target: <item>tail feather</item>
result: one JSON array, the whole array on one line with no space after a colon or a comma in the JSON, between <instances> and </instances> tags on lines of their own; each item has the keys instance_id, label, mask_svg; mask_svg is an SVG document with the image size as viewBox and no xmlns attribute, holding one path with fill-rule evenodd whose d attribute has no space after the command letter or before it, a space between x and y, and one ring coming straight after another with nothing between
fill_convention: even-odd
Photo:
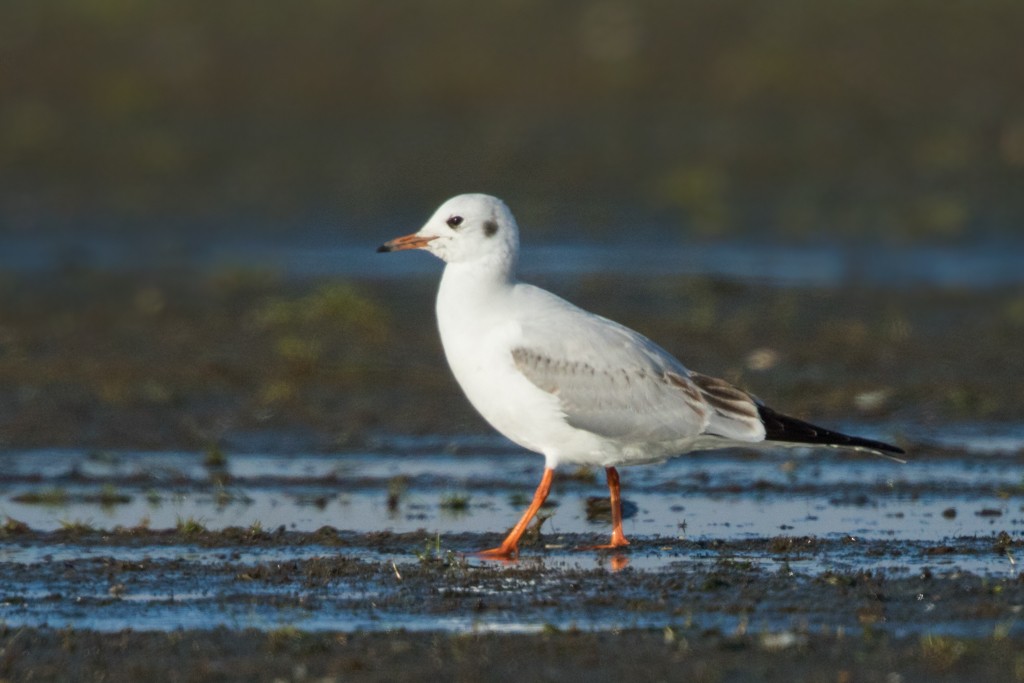
<instances>
[{"instance_id":1,"label":"tail feather","mask_svg":"<svg viewBox=\"0 0 1024 683\"><path fill-rule=\"evenodd\" d=\"M889 457L893 454L905 454L903 449L883 442L849 435L819 427L801 420L781 414L762 404L758 404L758 411L765 428L765 440L797 444L813 444L871 451Z\"/></svg>"}]
</instances>

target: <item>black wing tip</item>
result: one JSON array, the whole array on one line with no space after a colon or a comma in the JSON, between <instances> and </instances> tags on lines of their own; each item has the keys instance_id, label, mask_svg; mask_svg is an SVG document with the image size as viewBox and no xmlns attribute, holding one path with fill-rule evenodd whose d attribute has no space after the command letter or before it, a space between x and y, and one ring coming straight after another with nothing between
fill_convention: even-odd
<instances>
[{"instance_id":1,"label":"black wing tip","mask_svg":"<svg viewBox=\"0 0 1024 683\"><path fill-rule=\"evenodd\" d=\"M906 451L900 447L889 444L884 442L880 442L876 441L876 443L880 449L886 452L899 455L905 455Z\"/></svg>"},{"instance_id":2,"label":"black wing tip","mask_svg":"<svg viewBox=\"0 0 1024 683\"><path fill-rule=\"evenodd\" d=\"M881 452L885 454L902 455L906 454L905 450L897 446L885 442L857 437L849 437L850 443L844 445L867 448Z\"/></svg>"},{"instance_id":3,"label":"black wing tip","mask_svg":"<svg viewBox=\"0 0 1024 683\"><path fill-rule=\"evenodd\" d=\"M830 430L779 413L766 406L758 404L758 412L765 429L765 440L797 444L834 446L852 448L864 448L886 454L903 455L906 451L896 446L880 441L853 436Z\"/></svg>"}]
</instances>

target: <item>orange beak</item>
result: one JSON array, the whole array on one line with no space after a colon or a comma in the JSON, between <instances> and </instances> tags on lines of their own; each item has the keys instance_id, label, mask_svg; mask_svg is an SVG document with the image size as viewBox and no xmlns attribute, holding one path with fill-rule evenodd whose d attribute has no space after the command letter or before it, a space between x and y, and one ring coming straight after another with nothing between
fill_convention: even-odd
<instances>
[{"instance_id":1,"label":"orange beak","mask_svg":"<svg viewBox=\"0 0 1024 683\"><path fill-rule=\"evenodd\" d=\"M421 236L417 234L411 234L405 236L399 237L382 244L377 250L378 253L389 252L412 249L423 248L431 241L438 236Z\"/></svg>"}]
</instances>

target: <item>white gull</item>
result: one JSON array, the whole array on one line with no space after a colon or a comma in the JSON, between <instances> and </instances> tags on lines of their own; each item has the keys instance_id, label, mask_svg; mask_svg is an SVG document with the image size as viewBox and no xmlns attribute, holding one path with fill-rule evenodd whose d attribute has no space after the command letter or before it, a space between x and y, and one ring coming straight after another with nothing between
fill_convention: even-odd
<instances>
[{"instance_id":1,"label":"white gull","mask_svg":"<svg viewBox=\"0 0 1024 683\"><path fill-rule=\"evenodd\" d=\"M377 251L424 249L446 262L435 305L441 340L453 374L472 405L497 430L518 445L545 456L545 472L528 509L500 546L477 554L490 559L516 557L519 539L549 494L555 468L564 463L605 467L611 499L613 529L610 543L600 548L628 546L622 527L618 466L655 463L690 451L762 444L832 446L893 455L904 451L883 442L845 435L777 413L749 394L724 381L688 370L672 355L642 335L615 322L583 310L549 292L516 279L520 232L511 211L501 199L483 194L464 194L445 201L418 232L386 242Z\"/></svg>"}]
</instances>

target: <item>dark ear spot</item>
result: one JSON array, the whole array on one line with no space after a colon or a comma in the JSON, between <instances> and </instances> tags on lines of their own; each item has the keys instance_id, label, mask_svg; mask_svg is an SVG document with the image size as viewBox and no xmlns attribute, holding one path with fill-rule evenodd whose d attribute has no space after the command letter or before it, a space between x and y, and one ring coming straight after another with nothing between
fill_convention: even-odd
<instances>
[{"instance_id":1,"label":"dark ear spot","mask_svg":"<svg viewBox=\"0 0 1024 683\"><path fill-rule=\"evenodd\" d=\"M498 224L493 220L486 220L483 225L484 234L488 237L494 236L498 230Z\"/></svg>"}]
</instances>

